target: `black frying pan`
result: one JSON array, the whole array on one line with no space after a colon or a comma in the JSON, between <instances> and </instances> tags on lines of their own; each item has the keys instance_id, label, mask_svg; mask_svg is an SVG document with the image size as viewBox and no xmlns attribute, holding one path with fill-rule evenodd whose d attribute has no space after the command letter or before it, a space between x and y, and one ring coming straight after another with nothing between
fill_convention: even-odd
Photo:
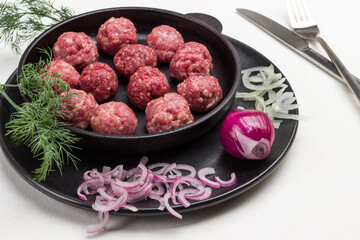
<instances>
[{"instance_id":1,"label":"black frying pan","mask_svg":"<svg viewBox=\"0 0 360 240\"><path fill-rule=\"evenodd\" d=\"M126 7L99 10L79 15L60 23L46 31L33 41L23 54L19 64L18 76L21 74L21 67L25 64L31 62L35 63L41 58L37 48L51 47L62 33L69 31L84 32L94 39L100 26L111 17L124 17L130 19L137 29L139 44L145 44L146 37L154 27L164 24L174 27L181 33L185 41L195 41L204 44L209 50L213 58L214 71L210 74L217 77L223 91L223 99L216 108L206 113L193 113L196 121L185 126L166 132L154 134L148 134L145 127L144 112L138 109L130 103L127 97L126 90L128 79L118 74L119 86L115 96L108 101L122 101L133 109L138 119L139 126L135 136L113 136L95 133L90 130L83 130L71 127L72 131L82 138L79 145L85 148L95 148L105 151L139 153L143 154L179 145L200 136L212 127L221 119L232 103L240 78L240 61L237 52L228 40L220 33L221 27L215 19L204 18L210 20L215 28L193 17L200 15L193 14L189 16L165 10L148 8ZM162 63L157 66L168 78L170 85L170 91L176 91L177 80L170 77L169 64ZM99 47L100 56L99 61L107 63L115 69L112 57L102 53Z\"/></svg>"}]
</instances>

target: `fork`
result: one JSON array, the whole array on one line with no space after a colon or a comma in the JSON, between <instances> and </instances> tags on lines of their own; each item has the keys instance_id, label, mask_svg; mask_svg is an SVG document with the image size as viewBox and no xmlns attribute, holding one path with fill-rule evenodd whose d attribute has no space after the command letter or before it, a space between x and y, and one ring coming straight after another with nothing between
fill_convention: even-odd
<instances>
[{"instance_id":1,"label":"fork","mask_svg":"<svg viewBox=\"0 0 360 240\"><path fill-rule=\"evenodd\" d=\"M323 38L319 36L320 31L315 21L310 12L305 0L287 0L287 6L290 24L295 32L301 37L307 40L313 40L319 42L330 58L336 67L342 77L346 82L348 86L360 101L360 85L353 77Z\"/></svg>"}]
</instances>

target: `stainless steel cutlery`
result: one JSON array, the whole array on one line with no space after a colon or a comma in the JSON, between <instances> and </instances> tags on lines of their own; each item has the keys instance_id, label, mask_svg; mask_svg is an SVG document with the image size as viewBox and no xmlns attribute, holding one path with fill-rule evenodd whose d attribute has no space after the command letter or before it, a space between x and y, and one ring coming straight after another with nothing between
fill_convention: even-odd
<instances>
[{"instance_id":1,"label":"stainless steel cutlery","mask_svg":"<svg viewBox=\"0 0 360 240\"><path fill-rule=\"evenodd\" d=\"M304 39L296 33L283 26L276 22L260 14L250 10L238 8L238 13L265 31L288 46L307 59L343 83L348 84L336 67L333 62L330 61L325 57L310 47L308 41ZM356 89L354 89L358 98L360 95L357 95L356 93L360 93L360 80L356 77L350 74L350 76L354 79L354 83L351 85Z\"/></svg>"},{"instance_id":2,"label":"stainless steel cutlery","mask_svg":"<svg viewBox=\"0 0 360 240\"><path fill-rule=\"evenodd\" d=\"M320 31L315 21L310 12L305 0L287 0L288 11L290 23L292 27L297 34L304 39L311 40L319 42L330 58L336 67L342 77L346 82L348 86L353 92L357 97L360 101L360 85L353 77L344 65L329 46L324 39L319 36Z\"/></svg>"}]
</instances>

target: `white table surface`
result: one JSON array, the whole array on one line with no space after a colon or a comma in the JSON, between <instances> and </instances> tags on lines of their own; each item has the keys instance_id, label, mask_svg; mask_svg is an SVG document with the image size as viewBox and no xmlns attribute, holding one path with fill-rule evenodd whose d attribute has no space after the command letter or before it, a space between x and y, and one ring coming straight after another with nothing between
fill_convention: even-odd
<instances>
[{"instance_id":1,"label":"white table surface","mask_svg":"<svg viewBox=\"0 0 360 240\"><path fill-rule=\"evenodd\" d=\"M259 29L236 13L235 9L240 7L257 11L277 21L285 26L289 26L287 16L285 1L250 0L234 1L184 0L180 1L110 0L103 1L67 0L56 0L55 4L70 6L78 13L109 7L138 6L161 8L183 13L200 12L213 15L223 23L223 33L236 39L257 50L271 60L287 77L293 88L300 104L300 113L309 119L300 122L296 138L290 150L279 168L263 182L241 195L214 207L184 214L183 219L179 220L171 216L147 217L125 217L111 216L107 231L92 235L85 233L87 225L95 223L97 218L95 212L78 209L52 199L32 187L20 177L10 165L2 150L0 150L0 187L1 191L0 210L0 239L125 239L261 239L335 239L360 239L360 159L359 155L360 107L350 96L350 92L340 83ZM360 76L359 60L360 48L359 8L360 4L358 0L331 1L327 0L315 0L308 3L320 26L322 35L328 42L354 75ZM4 83L17 66L20 56L13 53L8 46L0 45L0 82Z\"/></svg>"}]
</instances>

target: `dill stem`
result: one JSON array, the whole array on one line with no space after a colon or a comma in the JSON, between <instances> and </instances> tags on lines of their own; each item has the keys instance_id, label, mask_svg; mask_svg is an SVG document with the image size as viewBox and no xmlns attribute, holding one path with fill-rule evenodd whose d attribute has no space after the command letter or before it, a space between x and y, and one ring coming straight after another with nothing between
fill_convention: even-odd
<instances>
[{"instance_id":1,"label":"dill stem","mask_svg":"<svg viewBox=\"0 0 360 240\"><path fill-rule=\"evenodd\" d=\"M18 111L21 110L20 106L15 103L8 95L3 88L4 86L8 86L9 88L9 86L13 87L18 85L2 84L0 84L0 92L5 99Z\"/></svg>"},{"instance_id":2,"label":"dill stem","mask_svg":"<svg viewBox=\"0 0 360 240\"><path fill-rule=\"evenodd\" d=\"M0 87L19 87L19 84L0 84Z\"/></svg>"}]
</instances>

